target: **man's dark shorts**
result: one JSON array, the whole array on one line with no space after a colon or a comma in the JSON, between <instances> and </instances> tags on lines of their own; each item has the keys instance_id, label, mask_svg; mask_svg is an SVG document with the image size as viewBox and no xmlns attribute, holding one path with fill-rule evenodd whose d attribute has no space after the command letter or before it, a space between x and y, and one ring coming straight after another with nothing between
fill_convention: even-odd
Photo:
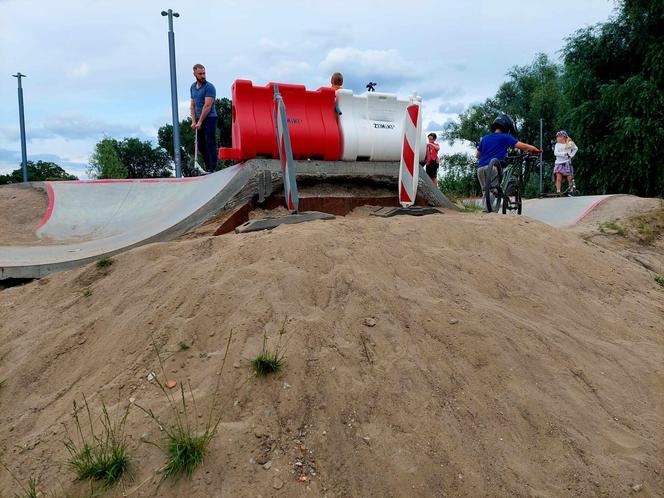
<instances>
[{"instance_id":1,"label":"man's dark shorts","mask_svg":"<svg viewBox=\"0 0 664 498\"><path fill-rule=\"evenodd\" d=\"M439 168L439 166L438 162L432 161L428 161L430 162L426 164L425 169L428 176L433 180L437 179L437 172Z\"/></svg>"}]
</instances>

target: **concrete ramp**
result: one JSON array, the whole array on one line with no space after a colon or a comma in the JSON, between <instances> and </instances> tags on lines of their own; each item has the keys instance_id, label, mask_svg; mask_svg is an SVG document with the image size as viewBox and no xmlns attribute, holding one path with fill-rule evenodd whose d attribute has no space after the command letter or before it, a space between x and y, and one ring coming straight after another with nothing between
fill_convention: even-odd
<instances>
[{"instance_id":1,"label":"concrete ramp","mask_svg":"<svg viewBox=\"0 0 664 498\"><path fill-rule=\"evenodd\" d=\"M67 270L145 243L171 240L204 223L222 211L253 202L262 202L274 192L280 192L282 188L281 162L277 160L254 159L204 177L171 179L102 180L94 181L46 182L44 186L49 196L49 207L35 233L49 241L49 245L0 247L0 280L11 278L39 278L53 272ZM394 162L297 161L297 179L304 182L349 181L387 182L394 190L396 199L399 164ZM428 179L422 170L417 194L429 205L457 209Z\"/></svg>"},{"instance_id":2,"label":"concrete ramp","mask_svg":"<svg viewBox=\"0 0 664 498\"><path fill-rule=\"evenodd\" d=\"M523 210L523 215L533 218L555 227L568 227L574 225L579 222L601 203L612 196L610 195L594 195L588 196L549 198L528 199L524 201Z\"/></svg>"},{"instance_id":3,"label":"concrete ramp","mask_svg":"<svg viewBox=\"0 0 664 498\"><path fill-rule=\"evenodd\" d=\"M208 176L178 179L103 180L95 181L46 182L45 187L49 196L49 207L37 229L37 234L52 241L52 245L32 246L12 246L0 247L0 279L13 278L38 278L53 272L72 268L141 244L172 239L194 228L213 216L235 197L250 179L251 173L240 164Z\"/></svg>"}]
</instances>

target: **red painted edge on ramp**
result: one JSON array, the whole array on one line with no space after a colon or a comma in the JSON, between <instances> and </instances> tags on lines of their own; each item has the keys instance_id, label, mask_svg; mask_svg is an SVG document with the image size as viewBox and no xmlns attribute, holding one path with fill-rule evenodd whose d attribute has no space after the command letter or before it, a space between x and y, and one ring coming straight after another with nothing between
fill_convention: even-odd
<instances>
[{"instance_id":1,"label":"red painted edge on ramp","mask_svg":"<svg viewBox=\"0 0 664 498\"><path fill-rule=\"evenodd\" d=\"M37 230L47 223L51 216L54 208L55 196L54 191L50 183L51 182L45 182L45 184L49 200L48 206L46 211L41 221L37 226L35 230Z\"/></svg>"},{"instance_id":2,"label":"red painted edge on ramp","mask_svg":"<svg viewBox=\"0 0 664 498\"><path fill-rule=\"evenodd\" d=\"M598 200L591 205L581 216L582 217L578 218L575 224L577 224L583 220L586 216L600 204L610 198L610 196L608 196Z\"/></svg>"}]
</instances>

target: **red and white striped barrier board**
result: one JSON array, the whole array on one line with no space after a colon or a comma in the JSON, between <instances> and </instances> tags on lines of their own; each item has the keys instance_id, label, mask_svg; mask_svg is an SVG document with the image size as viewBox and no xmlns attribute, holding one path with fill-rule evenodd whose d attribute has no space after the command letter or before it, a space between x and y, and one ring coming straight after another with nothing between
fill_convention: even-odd
<instances>
[{"instance_id":1,"label":"red and white striped barrier board","mask_svg":"<svg viewBox=\"0 0 664 498\"><path fill-rule=\"evenodd\" d=\"M399 175L399 201L403 207L407 207L411 206L415 203L417 191L419 171L419 155L421 127L421 110L419 104L412 104L406 108L404 119L402 148Z\"/></svg>"}]
</instances>

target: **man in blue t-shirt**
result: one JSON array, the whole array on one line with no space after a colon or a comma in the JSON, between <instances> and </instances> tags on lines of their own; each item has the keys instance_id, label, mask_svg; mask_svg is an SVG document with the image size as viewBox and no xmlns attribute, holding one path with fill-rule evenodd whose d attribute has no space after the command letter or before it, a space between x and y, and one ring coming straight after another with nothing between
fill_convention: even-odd
<instances>
[{"instance_id":1,"label":"man in blue t-shirt","mask_svg":"<svg viewBox=\"0 0 664 498\"><path fill-rule=\"evenodd\" d=\"M190 92L191 96L190 110L192 122L191 128L195 130L200 150L208 173L212 173L216 170L217 164L217 150L216 141L217 115L215 106L216 90L213 84L206 80L206 71L204 66L196 63L193 67L193 71L196 81L191 86Z\"/></svg>"},{"instance_id":2,"label":"man in blue t-shirt","mask_svg":"<svg viewBox=\"0 0 664 498\"><path fill-rule=\"evenodd\" d=\"M483 191L482 200L483 211L488 212L486 204L486 191L489 186L493 186L497 181L498 171L492 161L494 160L503 161L509 148L514 147L526 151L536 153L542 153L539 149L531 145L519 141L515 138L516 130L513 121L509 115L505 114L500 114L491 125L491 134L486 135L481 139L475 155L479 158L477 166L477 176ZM496 206L494 194L490 192L491 205ZM493 212L498 209L492 209Z\"/></svg>"}]
</instances>

